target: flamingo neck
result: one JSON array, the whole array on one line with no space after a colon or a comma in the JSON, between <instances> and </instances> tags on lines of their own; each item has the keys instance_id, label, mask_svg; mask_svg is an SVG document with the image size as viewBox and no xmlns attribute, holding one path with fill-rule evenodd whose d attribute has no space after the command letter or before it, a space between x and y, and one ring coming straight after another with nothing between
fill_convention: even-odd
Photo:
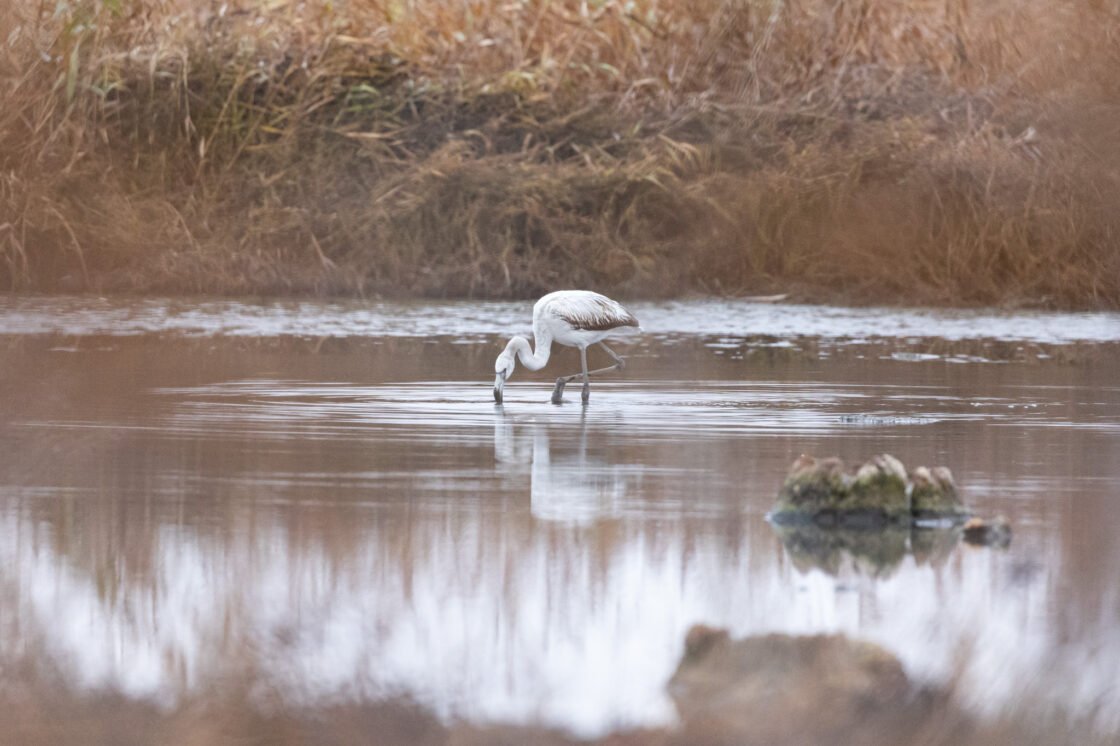
<instances>
[{"instance_id":1,"label":"flamingo neck","mask_svg":"<svg viewBox=\"0 0 1120 746\"><path fill-rule=\"evenodd\" d=\"M516 354L517 358L526 369L533 371L539 370L547 364L551 353L551 335L538 333L535 334L536 348L535 352L531 350L528 340L520 336L512 337L505 350L511 354Z\"/></svg>"}]
</instances>

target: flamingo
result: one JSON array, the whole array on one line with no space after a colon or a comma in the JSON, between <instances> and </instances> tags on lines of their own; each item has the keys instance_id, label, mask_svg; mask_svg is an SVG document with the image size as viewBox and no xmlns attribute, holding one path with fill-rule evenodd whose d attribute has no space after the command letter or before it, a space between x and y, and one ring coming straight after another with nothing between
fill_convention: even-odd
<instances>
[{"instance_id":1,"label":"flamingo","mask_svg":"<svg viewBox=\"0 0 1120 746\"><path fill-rule=\"evenodd\" d=\"M601 294L583 290L564 290L550 293L539 299L533 307L533 331L536 350L531 351L528 339L515 335L496 359L494 393L495 403L502 404L504 384L513 374L518 358L527 369L535 371L543 368L549 360L553 342L580 349L582 372L558 378L550 400L554 404L560 404L566 383L578 378L583 379L582 400L586 405L590 395L590 376L624 368L626 362L602 341L606 338L632 328L641 330L637 319L619 303ZM597 343L615 362L610 366L588 372L587 348Z\"/></svg>"}]
</instances>

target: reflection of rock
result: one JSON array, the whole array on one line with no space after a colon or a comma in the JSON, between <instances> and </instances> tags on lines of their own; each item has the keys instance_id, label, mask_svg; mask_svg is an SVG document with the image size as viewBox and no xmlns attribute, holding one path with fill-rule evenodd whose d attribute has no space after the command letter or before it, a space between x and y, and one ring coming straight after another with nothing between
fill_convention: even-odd
<instances>
[{"instance_id":1,"label":"reflection of rock","mask_svg":"<svg viewBox=\"0 0 1120 746\"><path fill-rule=\"evenodd\" d=\"M843 734L856 735L870 720L904 720L919 700L897 657L874 644L851 640L841 635L796 636L772 634L732 641L726 631L696 626L687 636L685 654L667 686L687 731L696 741L711 742L714 733L721 743L775 743L814 742L825 736L844 742Z\"/></svg>"},{"instance_id":2,"label":"reflection of rock","mask_svg":"<svg viewBox=\"0 0 1120 746\"><path fill-rule=\"evenodd\" d=\"M873 456L853 473L846 470L840 458L817 459L803 454L794 462L781 489L772 518L779 523L812 523L829 526L881 526L889 524L908 524L917 519L962 519L968 514L958 498L956 486L948 469L919 467L910 474L898 459L888 454Z\"/></svg>"},{"instance_id":3,"label":"reflection of rock","mask_svg":"<svg viewBox=\"0 0 1120 746\"><path fill-rule=\"evenodd\" d=\"M892 526L879 530L831 528L827 529L812 524L787 526L775 525L775 529L796 567L803 571L816 567L835 576L850 562L856 569L872 575L885 575L899 565L907 553L910 534L910 528Z\"/></svg>"},{"instance_id":4,"label":"reflection of rock","mask_svg":"<svg viewBox=\"0 0 1120 746\"><path fill-rule=\"evenodd\" d=\"M913 528L910 533L910 543L911 551L917 564L928 564L932 566L940 566L946 561L956 547L961 537L961 531L958 525L948 527L924 528Z\"/></svg>"},{"instance_id":5,"label":"reflection of rock","mask_svg":"<svg viewBox=\"0 0 1120 746\"><path fill-rule=\"evenodd\" d=\"M880 528L855 528L823 527L813 524L775 525L774 528L797 569L803 571L816 568L836 576L849 567L859 572L874 576L889 575L908 554L913 554L917 562L938 564L946 558L959 541L961 531L956 528L921 528L891 525Z\"/></svg>"},{"instance_id":6,"label":"reflection of rock","mask_svg":"<svg viewBox=\"0 0 1120 746\"><path fill-rule=\"evenodd\" d=\"M965 540L971 544L991 546L1006 548L1011 542L1011 527L1006 519L1001 516L989 521L981 518L972 518L963 525L963 533Z\"/></svg>"}]
</instances>

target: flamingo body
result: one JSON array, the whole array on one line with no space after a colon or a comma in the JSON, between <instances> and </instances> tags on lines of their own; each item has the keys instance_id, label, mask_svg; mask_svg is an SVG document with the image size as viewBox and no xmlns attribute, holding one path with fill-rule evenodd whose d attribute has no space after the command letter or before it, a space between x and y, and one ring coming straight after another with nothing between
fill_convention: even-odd
<instances>
[{"instance_id":1,"label":"flamingo body","mask_svg":"<svg viewBox=\"0 0 1120 746\"><path fill-rule=\"evenodd\" d=\"M555 291L542 297L534 306L533 321L534 335L539 340L542 329L548 332L554 341L565 346L584 348L601 341L627 327L640 328L638 320L618 302L595 292L578 290Z\"/></svg>"},{"instance_id":2,"label":"flamingo body","mask_svg":"<svg viewBox=\"0 0 1120 746\"><path fill-rule=\"evenodd\" d=\"M518 359L528 370L541 370L550 359L552 342L577 348L581 351L582 374L558 378L552 401L559 404L564 385L570 380L582 376L584 381L583 400L589 399L589 378L591 374L622 368L625 362L604 344L603 340L620 332L640 328L638 320L618 302L595 292L580 290L564 290L547 294L536 302L533 312L533 328L536 350L531 350L528 339L518 336L513 337L495 362L496 377L494 391L495 402L502 403L504 383L513 373ZM600 344L615 361L614 366L591 372L587 371L586 349L593 344Z\"/></svg>"}]
</instances>

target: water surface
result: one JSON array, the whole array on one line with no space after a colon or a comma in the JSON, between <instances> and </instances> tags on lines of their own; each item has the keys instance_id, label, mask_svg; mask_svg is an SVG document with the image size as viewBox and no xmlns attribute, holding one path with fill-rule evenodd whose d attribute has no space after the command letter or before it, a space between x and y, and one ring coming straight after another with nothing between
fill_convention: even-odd
<instances>
[{"instance_id":1,"label":"water surface","mask_svg":"<svg viewBox=\"0 0 1120 746\"><path fill-rule=\"evenodd\" d=\"M1120 472L1120 320L1116 315L856 310L719 302L634 305L647 333L630 347L627 371L594 384L591 407L549 405L550 379L579 365L566 349L540 375L518 370L500 408L490 398L493 359L509 331L527 331L527 304L388 305L7 298L0 306L0 668L90 695L111 691L171 708L232 676L244 676L254 690L305 707L406 696L446 718L551 724L584 735L673 721L663 688L681 653L684 632L695 622L726 626L734 633L841 631L886 645L919 681L954 682L969 708L990 716L1030 707L1120 735L1120 522L1116 510ZM948 464L979 513L1009 517L1015 537L1006 551L906 536L895 553L811 556L787 546L764 519L789 464L803 451L857 460L887 450L910 464Z\"/></svg>"}]
</instances>

